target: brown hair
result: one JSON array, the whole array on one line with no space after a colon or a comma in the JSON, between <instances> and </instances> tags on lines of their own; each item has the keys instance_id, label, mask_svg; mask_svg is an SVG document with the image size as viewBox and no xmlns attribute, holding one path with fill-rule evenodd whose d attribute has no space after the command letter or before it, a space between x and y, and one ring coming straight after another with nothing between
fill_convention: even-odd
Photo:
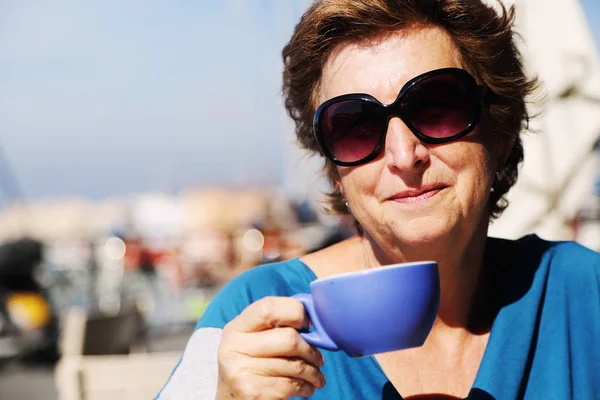
<instances>
[{"instance_id":1,"label":"brown hair","mask_svg":"<svg viewBox=\"0 0 600 400\"><path fill-rule=\"evenodd\" d=\"M529 116L526 107L526 99L536 88L538 80L526 78L512 29L514 21L514 8L507 9L498 0L499 12L479 0L321 0L315 2L302 17L282 53L284 63L283 90L286 110L295 123L297 140L301 146L314 152L319 152L312 130L312 118L318 104L322 69L329 56L341 45L371 39L382 33L391 32L417 24L441 27L449 34L461 54L463 66L481 84L488 86L495 94L496 99L487 112L487 125L513 143L512 150L504 166L496 177L490 197L490 214L492 218L498 217L509 203L504 196L517 180L518 167L524 158L520 132L528 127ZM338 214L347 214L348 210L343 197L336 184L339 179L336 166L325 159L324 169L333 189L328 195L328 211Z\"/></svg>"}]
</instances>

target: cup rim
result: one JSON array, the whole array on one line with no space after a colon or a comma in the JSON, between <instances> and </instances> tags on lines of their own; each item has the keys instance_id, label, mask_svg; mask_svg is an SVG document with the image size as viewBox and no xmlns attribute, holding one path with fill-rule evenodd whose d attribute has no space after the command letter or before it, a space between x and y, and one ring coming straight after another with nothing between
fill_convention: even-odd
<instances>
[{"instance_id":1,"label":"cup rim","mask_svg":"<svg viewBox=\"0 0 600 400\"><path fill-rule=\"evenodd\" d=\"M330 276L329 277L319 278L310 283L313 284L327 281L343 277L368 275L374 272L378 271L396 269L401 269L407 267L411 267L424 265L429 264L437 265L437 261L430 260L426 261L420 261L401 263L392 264L381 266L376 266L357 271L347 272Z\"/></svg>"}]
</instances>

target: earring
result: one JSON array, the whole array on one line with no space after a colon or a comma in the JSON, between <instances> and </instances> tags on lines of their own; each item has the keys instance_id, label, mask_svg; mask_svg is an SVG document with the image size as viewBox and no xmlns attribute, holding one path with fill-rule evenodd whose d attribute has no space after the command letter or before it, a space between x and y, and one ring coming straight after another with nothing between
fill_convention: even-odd
<instances>
[{"instance_id":1,"label":"earring","mask_svg":"<svg viewBox=\"0 0 600 400\"><path fill-rule=\"evenodd\" d=\"M348 212L351 213L352 211L349 205L348 201L347 201L344 203L346 207Z\"/></svg>"}]
</instances>

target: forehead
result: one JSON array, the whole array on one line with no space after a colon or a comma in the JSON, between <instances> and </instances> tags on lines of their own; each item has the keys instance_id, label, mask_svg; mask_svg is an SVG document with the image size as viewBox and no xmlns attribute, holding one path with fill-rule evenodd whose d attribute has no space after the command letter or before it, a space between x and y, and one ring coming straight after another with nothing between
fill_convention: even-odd
<instances>
[{"instance_id":1,"label":"forehead","mask_svg":"<svg viewBox=\"0 0 600 400\"><path fill-rule=\"evenodd\" d=\"M435 27L409 27L365 42L345 44L336 49L326 61L322 73L320 100L324 101L337 96L350 93L367 93L386 103L392 102L404 84L415 76L435 69L449 67L461 67L459 51L445 30Z\"/></svg>"}]
</instances>

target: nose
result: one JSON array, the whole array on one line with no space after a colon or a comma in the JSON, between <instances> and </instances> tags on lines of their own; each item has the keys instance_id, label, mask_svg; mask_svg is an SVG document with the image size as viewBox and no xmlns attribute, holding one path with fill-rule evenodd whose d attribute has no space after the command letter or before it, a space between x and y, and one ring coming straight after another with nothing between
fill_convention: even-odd
<instances>
[{"instance_id":1,"label":"nose","mask_svg":"<svg viewBox=\"0 0 600 400\"><path fill-rule=\"evenodd\" d=\"M396 117L389 120L385 142L385 160L388 167L403 171L409 171L425 165L429 160L429 150L409 129L400 118Z\"/></svg>"}]
</instances>

